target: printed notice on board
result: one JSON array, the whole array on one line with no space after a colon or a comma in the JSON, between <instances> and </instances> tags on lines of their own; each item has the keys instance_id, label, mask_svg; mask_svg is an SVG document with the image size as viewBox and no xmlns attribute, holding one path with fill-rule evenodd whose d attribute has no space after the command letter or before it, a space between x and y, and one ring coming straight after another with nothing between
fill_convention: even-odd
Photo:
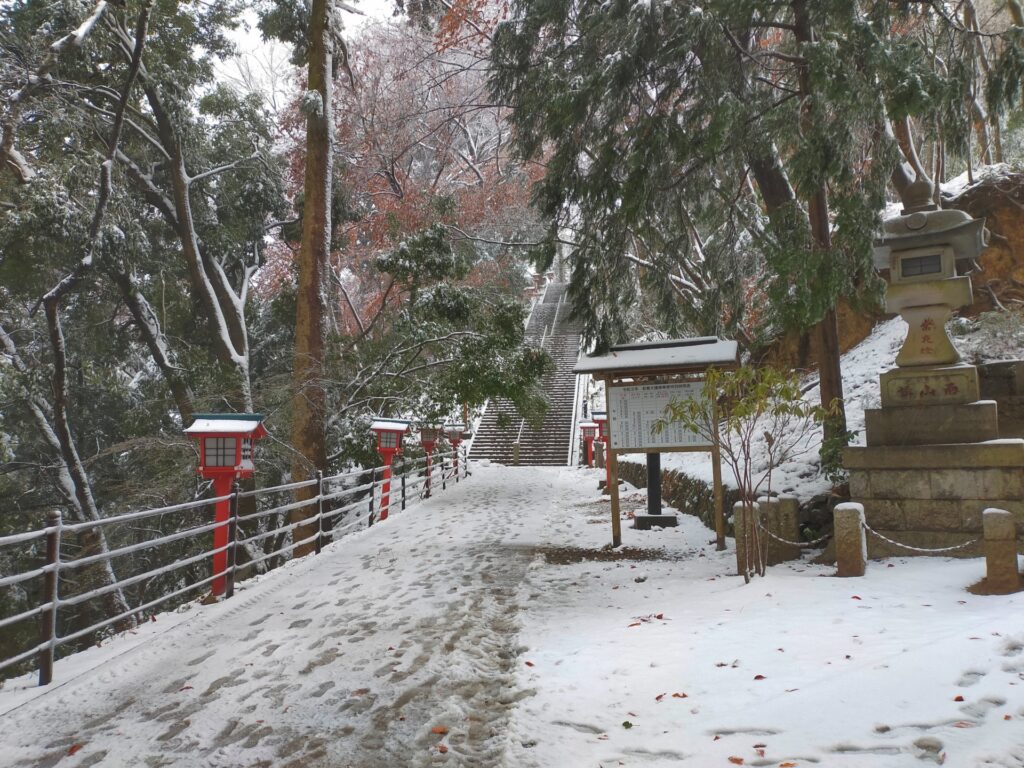
<instances>
[{"instance_id":1,"label":"printed notice on board","mask_svg":"<svg viewBox=\"0 0 1024 768\"><path fill-rule=\"evenodd\" d=\"M638 384L608 388L607 396L609 431L612 449L634 449L638 451L674 447L711 447L711 443L700 435L686 428L680 423L667 423L662 431L656 435L652 430L654 424L665 417L665 409L671 401L698 398L703 388L703 382L660 384Z\"/></svg>"}]
</instances>

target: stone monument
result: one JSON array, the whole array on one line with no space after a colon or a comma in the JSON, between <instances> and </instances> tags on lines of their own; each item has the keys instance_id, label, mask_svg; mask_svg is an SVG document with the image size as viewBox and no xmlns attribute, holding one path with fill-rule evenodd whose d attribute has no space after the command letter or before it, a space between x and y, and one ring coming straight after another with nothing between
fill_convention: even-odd
<instances>
[{"instance_id":1,"label":"stone monument","mask_svg":"<svg viewBox=\"0 0 1024 768\"><path fill-rule=\"evenodd\" d=\"M980 399L977 367L963 362L946 332L946 322L954 310L972 302L970 273L985 243L984 219L975 219L961 211L939 209L933 202L931 182L918 180L907 190L901 215L885 221L874 251L875 266L887 280L886 310L899 313L910 327L893 369L880 374L881 408L865 410L866 447L851 447L844 450L844 464L849 473L851 499L863 504L868 527L907 545L931 548L957 545L982 535L982 510L991 506L1013 511L1018 523L1024 522L1024 439L1000 440L997 403ZM868 544L872 556L908 553L869 535ZM978 555L981 545L962 551L966 555Z\"/></svg>"}]
</instances>

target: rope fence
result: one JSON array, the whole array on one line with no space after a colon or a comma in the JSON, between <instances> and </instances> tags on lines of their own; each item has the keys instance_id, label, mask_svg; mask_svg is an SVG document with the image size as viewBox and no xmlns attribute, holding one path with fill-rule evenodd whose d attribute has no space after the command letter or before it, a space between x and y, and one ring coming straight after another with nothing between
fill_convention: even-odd
<instances>
[{"instance_id":1,"label":"rope fence","mask_svg":"<svg viewBox=\"0 0 1024 768\"><path fill-rule=\"evenodd\" d=\"M53 666L59 650L72 653L103 639L104 632L128 630L160 607L167 610L195 598L189 595L209 589L215 599L232 597L237 576L270 571L291 559L295 550L306 545L319 555L325 545L421 502L470 475L464 447L457 451L435 452L428 467L426 457L398 461L387 472L384 466L357 470L266 488L242 491L237 484L229 495L115 515L93 521L64 524L59 510L48 513L45 528L0 537L0 562L32 563L22 571L0 575L0 626L10 639L21 638L27 647L0 650L0 674L23 675L27 661L35 660L41 686L53 680ZM272 501L271 496L313 489L310 499ZM211 519L214 506L227 503L228 519ZM226 544L211 546L210 539L227 529ZM312 514L292 520L292 512L311 509ZM134 540L146 530L160 535L140 541ZM37 642L32 642L32 622L38 625ZM143 529L132 524L157 518ZM76 557L72 545L81 551Z\"/></svg>"},{"instance_id":2,"label":"rope fence","mask_svg":"<svg viewBox=\"0 0 1024 768\"><path fill-rule=\"evenodd\" d=\"M863 525L864 530L881 540L889 544L905 551L923 554L939 554L957 551L970 547L980 542L981 538L976 538L960 544L947 547L935 548L927 548L911 546L894 540L873 529L865 522Z\"/></svg>"}]
</instances>

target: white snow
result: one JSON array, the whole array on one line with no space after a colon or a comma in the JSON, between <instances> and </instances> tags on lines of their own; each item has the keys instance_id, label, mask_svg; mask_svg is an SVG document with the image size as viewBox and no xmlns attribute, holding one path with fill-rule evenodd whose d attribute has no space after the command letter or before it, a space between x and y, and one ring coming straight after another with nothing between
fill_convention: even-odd
<instances>
[{"instance_id":1,"label":"white snow","mask_svg":"<svg viewBox=\"0 0 1024 768\"><path fill-rule=\"evenodd\" d=\"M780 765L898 768L925 764L1019 766L1024 749L1024 596L977 597L964 590L984 574L982 560L900 559L871 563L865 579L831 579L832 568L800 562L775 567L748 585L734 575L734 553L714 551L713 533L685 514L676 529L642 532L624 527L624 545L658 550L651 561L564 558L568 545L595 559L610 536L608 502L595 491L600 470L477 466L472 477L422 505L261 578L243 584L233 600L159 618L138 632L57 663L53 686L33 689L31 677L9 682L0 692L0 749L4 765L401 766L551 767ZM624 495L626 512L645 505L642 492Z\"/></svg>"}]
</instances>

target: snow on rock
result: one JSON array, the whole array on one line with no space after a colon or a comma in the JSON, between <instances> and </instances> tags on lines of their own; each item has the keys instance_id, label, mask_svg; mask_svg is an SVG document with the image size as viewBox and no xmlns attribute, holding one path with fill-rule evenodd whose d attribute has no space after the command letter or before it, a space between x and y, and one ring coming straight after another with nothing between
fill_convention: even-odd
<instances>
[{"instance_id":1,"label":"snow on rock","mask_svg":"<svg viewBox=\"0 0 1024 768\"><path fill-rule=\"evenodd\" d=\"M941 195L946 198L956 198L972 186L984 182L996 182L1009 176L1014 173L1013 167L1006 163L998 163L990 165L983 165L972 171L973 182L966 171L944 183L940 184Z\"/></svg>"},{"instance_id":2,"label":"snow on rock","mask_svg":"<svg viewBox=\"0 0 1024 768\"><path fill-rule=\"evenodd\" d=\"M562 768L692 766L813 764L841 768L912 768L922 764L1019 766L1024 743L1024 596L978 597L964 591L985 571L982 560L902 559L871 563L865 579L827 579L833 569L797 562L773 568L747 586L734 574L734 552L713 550L714 533L684 514L678 528L641 532L624 525L623 538L634 559L608 553L610 506L596 491L597 469L475 467L472 477L426 503L245 585L232 600L191 611L173 627L161 617L142 633L57 663L54 685L39 691L15 680L0 691L0 753L4 766L204 766ZM630 490L622 496L625 513L644 508L644 493Z\"/></svg>"}]
</instances>

